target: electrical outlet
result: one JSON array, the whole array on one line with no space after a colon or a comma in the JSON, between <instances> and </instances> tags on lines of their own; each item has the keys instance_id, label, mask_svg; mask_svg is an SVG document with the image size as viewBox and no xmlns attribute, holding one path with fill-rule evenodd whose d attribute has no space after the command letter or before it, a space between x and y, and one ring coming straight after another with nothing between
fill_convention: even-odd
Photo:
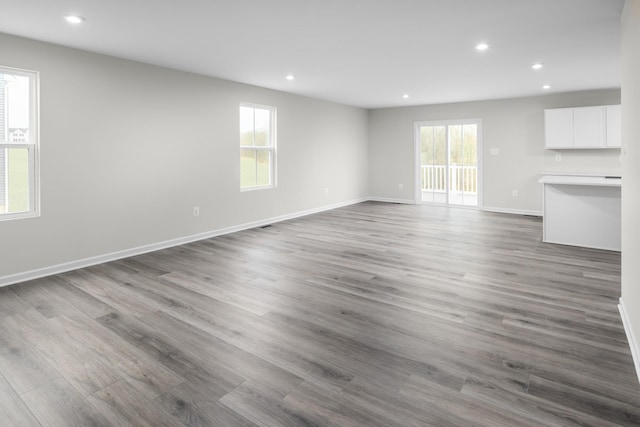
<instances>
[{"instance_id":1,"label":"electrical outlet","mask_svg":"<svg viewBox=\"0 0 640 427\"><path fill-rule=\"evenodd\" d=\"M512 197L518 197L518 190L513 190L512 193Z\"/></svg>"},{"instance_id":2,"label":"electrical outlet","mask_svg":"<svg viewBox=\"0 0 640 427\"><path fill-rule=\"evenodd\" d=\"M324 192L325 194L329 194L329 188L327 187L325 187Z\"/></svg>"},{"instance_id":3,"label":"electrical outlet","mask_svg":"<svg viewBox=\"0 0 640 427\"><path fill-rule=\"evenodd\" d=\"M561 162L562 158L561 154L556 154L555 157L555 161L557 162Z\"/></svg>"},{"instance_id":4,"label":"electrical outlet","mask_svg":"<svg viewBox=\"0 0 640 427\"><path fill-rule=\"evenodd\" d=\"M198 217L200 215L200 211L199 207L194 207L193 210L193 215L194 217Z\"/></svg>"},{"instance_id":5,"label":"electrical outlet","mask_svg":"<svg viewBox=\"0 0 640 427\"><path fill-rule=\"evenodd\" d=\"M404 189L404 185L403 184L399 184L399 189L402 190Z\"/></svg>"}]
</instances>

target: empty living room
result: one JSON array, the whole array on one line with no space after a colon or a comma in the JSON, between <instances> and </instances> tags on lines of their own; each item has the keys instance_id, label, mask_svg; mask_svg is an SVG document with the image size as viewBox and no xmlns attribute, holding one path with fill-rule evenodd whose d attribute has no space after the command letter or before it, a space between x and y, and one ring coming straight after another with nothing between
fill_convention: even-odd
<instances>
[{"instance_id":1,"label":"empty living room","mask_svg":"<svg viewBox=\"0 0 640 427\"><path fill-rule=\"evenodd\" d=\"M640 0L326 0L96 1L0 0L0 426L640 426L640 120Z\"/></svg>"}]
</instances>

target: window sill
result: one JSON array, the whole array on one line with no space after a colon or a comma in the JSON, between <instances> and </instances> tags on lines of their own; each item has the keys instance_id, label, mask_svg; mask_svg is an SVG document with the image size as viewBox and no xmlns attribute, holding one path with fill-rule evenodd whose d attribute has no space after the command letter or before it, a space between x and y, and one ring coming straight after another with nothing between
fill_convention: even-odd
<instances>
[{"instance_id":1,"label":"window sill","mask_svg":"<svg viewBox=\"0 0 640 427\"><path fill-rule=\"evenodd\" d=\"M276 186L274 185L265 185L265 186L245 187L240 189L241 192L249 192L253 191L271 189L276 188Z\"/></svg>"},{"instance_id":2,"label":"window sill","mask_svg":"<svg viewBox=\"0 0 640 427\"><path fill-rule=\"evenodd\" d=\"M40 216L40 212L39 212L33 211L35 212L27 212L8 214L0 214L0 222L13 220L17 220L31 218L39 217Z\"/></svg>"}]
</instances>

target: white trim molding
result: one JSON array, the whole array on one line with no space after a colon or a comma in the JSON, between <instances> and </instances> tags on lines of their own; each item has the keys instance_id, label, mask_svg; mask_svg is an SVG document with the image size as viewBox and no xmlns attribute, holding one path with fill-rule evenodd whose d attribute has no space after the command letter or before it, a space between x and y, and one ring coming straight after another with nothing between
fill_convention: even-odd
<instances>
[{"instance_id":1,"label":"white trim molding","mask_svg":"<svg viewBox=\"0 0 640 427\"><path fill-rule=\"evenodd\" d=\"M396 199L392 198L376 197L369 197L368 200L369 201L388 203L407 204L416 204L414 200L410 199Z\"/></svg>"},{"instance_id":2,"label":"white trim molding","mask_svg":"<svg viewBox=\"0 0 640 427\"><path fill-rule=\"evenodd\" d=\"M521 215L537 216L542 217L544 212L540 211L525 210L505 208L491 207L483 207L482 210L484 211L498 213L503 213Z\"/></svg>"},{"instance_id":3,"label":"white trim molding","mask_svg":"<svg viewBox=\"0 0 640 427\"><path fill-rule=\"evenodd\" d=\"M631 322L630 323L622 296L619 300L618 308L620 313L625 332L629 345L639 383L640 381L640 343L636 339L637 335L635 335Z\"/></svg>"},{"instance_id":4,"label":"white trim molding","mask_svg":"<svg viewBox=\"0 0 640 427\"><path fill-rule=\"evenodd\" d=\"M368 201L368 197L292 213L210 231L146 245L73 261L33 270L0 277L0 287L36 279L96 265L138 255L185 244L205 239L280 222L355 204Z\"/></svg>"}]
</instances>

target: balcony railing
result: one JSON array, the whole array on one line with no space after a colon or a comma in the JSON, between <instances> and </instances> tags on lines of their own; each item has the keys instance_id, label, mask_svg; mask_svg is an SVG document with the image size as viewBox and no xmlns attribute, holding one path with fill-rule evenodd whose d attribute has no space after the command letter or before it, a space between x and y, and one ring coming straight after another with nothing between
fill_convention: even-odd
<instances>
[{"instance_id":1,"label":"balcony railing","mask_svg":"<svg viewBox=\"0 0 640 427\"><path fill-rule=\"evenodd\" d=\"M452 164L448 166L449 174L449 178L450 194L460 193L472 195L477 195L477 166L465 166ZM447 191L446 184L446 177L447 165L421 165L421 172L422 190L445 193Z\"/></svg>"}]
</instances>

